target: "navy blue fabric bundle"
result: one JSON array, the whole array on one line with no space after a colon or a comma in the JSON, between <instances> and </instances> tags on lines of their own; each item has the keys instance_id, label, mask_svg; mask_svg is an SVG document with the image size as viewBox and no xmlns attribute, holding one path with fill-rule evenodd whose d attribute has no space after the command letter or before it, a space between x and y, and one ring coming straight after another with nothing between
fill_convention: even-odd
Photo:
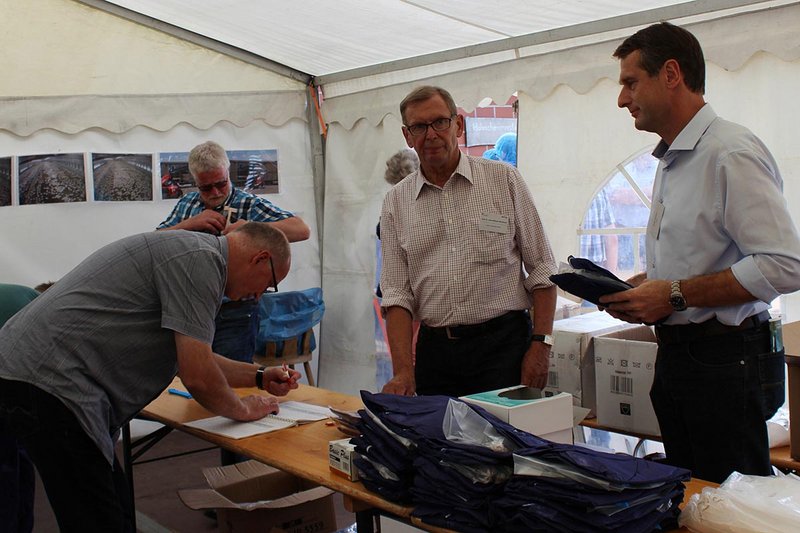
<instances>
[{"instance_id":1,"label":"navy blue fabric bundle","mask_svg":"<svg viewBox=\"0 0 800 533\"><path fill-rule=\"evenodd\" d=\"M362 436L352 439L360 456L356 461L365 486L392 501L415 506L412 515L431 525L466 532L504 531L515 532L592 532L635 533L661 530L674 526L684 491L683 482L691 477L686 470L629 456L604 453L581 447L550 442L513 427L480 408L445 396L407 397L361 391L365 409L360 411ZM477 421L477 425L457 426L462 432L462 441L449 440L444 428L452 419L454 412ZM463 435L463 427L476 431L474 435Z\"/></svg>"}]
</instances>

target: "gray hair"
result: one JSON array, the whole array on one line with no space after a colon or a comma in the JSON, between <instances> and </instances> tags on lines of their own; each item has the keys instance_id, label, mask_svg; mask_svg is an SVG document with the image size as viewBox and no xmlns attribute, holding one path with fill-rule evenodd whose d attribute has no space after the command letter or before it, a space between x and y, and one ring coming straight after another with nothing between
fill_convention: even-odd
<instances>
[{"instance_id":1,"label":"gray hair","mask_svg":"<svg viewBox=\"0 0 800 533\"><path fill-rule=\"evenodd\" d=\"M208 141L194 147L189 154L188 161L189 170L194 178L200 173L223 168L228 169L230 166L230 161L224 149L217 143L212 141Z\"/></svg>"},{"instance_id":2,"label":"gray hair","mask_svg":"<svg viewBox=\"0 0 800 533\"><path fill-rule=\"evenodd\" d=\"M386 162L386 170L383 178L391 185L395 185L400 182L403 178L416 171L420 165L418 156L414 150L406 149L402 149L390 157Z\"/></svg>"}]
</instances>

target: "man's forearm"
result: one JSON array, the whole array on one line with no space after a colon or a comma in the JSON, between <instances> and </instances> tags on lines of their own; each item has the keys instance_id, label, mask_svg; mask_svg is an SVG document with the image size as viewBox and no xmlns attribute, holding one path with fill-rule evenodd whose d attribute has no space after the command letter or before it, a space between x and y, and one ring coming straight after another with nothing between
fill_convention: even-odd
<instances>
[{"instance_id":1,"label":"man's forearm","mask_svg":"<svg viewBox=\"0 0 800 533\"><path fill-rule=\"evenodd\" d=\"M270 223L272 226L282 231L286 236L289 242L297 242L307 240L310 235L310 229L302 219L296 216L291 217L276 221Z\"/></svg>"},{"instance_id":2,"label":"man's forearm","mask_svg":"<svg viewBox=\"0 0 800 533\"><path fill-rule=\"evenodd\" d=\"M734 276L732 270L729 268L724 271L692 278L681 280L681 290L689 307L713 307L735 305L755 301L757 298L744 288Z\"/></svg>"},{"instance_id":3,"label":"man's forearm","mask_svg":"<svg viewBox=\"0 0 800 533\"><path fill-rule=\"evenodd\" d=\"M533 306L533 315L532 319L533 325L533 333L538 334L551 334L552 332L557 295L556 286L552 286L545 288L535 289L532 294Z\"/></svg>"},{"instance_id":4,"label":"man's forearm","mask_svg":"<svg viewBox=\"0 0 800 533\"><path fill-rule=\"evenodd\" d=\"M402 307L396 306L387 308L385 317L387 329L387 333L391 354L394 375L403 374L413 375L412 345L413 339L412 317L409 311Z\"/></svg>"}]
</instances>

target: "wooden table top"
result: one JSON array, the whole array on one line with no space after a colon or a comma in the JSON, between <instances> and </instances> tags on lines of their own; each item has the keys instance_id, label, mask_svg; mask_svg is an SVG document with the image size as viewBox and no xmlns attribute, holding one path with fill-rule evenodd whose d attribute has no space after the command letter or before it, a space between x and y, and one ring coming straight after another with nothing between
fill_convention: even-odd
<instances>
[{"instance_id":1,"label":"wooden table top","mask_svg":"<svg viewBox=\"0 0 800 533\"><path fill-rule=\"evenodd\" d=\"M361 482L352 482L330 470L328 459L328 441L348 438L334 426L326 425L325 421L320 421L241 439L233 439L183 426L186 422L214 416L194 400L171 394L165 391L141 411L142 415L170 427L183 431L220 446L339 492L352 500L353 510L374 507L411 520L413 524L431 531L441 532L446 530L432 527L410 517L412 507L400 505L386 500L366 489ZM282 401L296 401L351 411L361 408L363 404L357 397L301 384L299 388L278 399ZM706 487L716 487L713 483L693 479L686 484L684 503L694 494ZM254 389L236 389L240 395L264 392ZM176 377L170 387L186 390ZM678 531L688 531L683 528Z\"/></svg>"}]
</instances>

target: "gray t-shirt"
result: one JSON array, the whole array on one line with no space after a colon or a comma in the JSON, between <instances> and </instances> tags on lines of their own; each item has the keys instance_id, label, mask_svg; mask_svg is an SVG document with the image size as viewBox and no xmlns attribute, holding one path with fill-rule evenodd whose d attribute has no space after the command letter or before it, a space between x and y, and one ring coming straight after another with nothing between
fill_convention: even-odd
<instances>
[{"instance_id":1,"label":"gray t-shirt","mask_svg":"<svg viewBox=\"0 0 800 533\"><path fill-rule=\"evenodd\" d=\"M60 399L73 413L109 461L113 461L112 434L160 393L178 372L174 331L210 345L214 334L214 318L223 297L227 274L228 247L226 238L179 230L135 235L107 245L90 256L10 320L0 332L0 376L6 379L28 382Z\"/></svg>"}]
</instances>

